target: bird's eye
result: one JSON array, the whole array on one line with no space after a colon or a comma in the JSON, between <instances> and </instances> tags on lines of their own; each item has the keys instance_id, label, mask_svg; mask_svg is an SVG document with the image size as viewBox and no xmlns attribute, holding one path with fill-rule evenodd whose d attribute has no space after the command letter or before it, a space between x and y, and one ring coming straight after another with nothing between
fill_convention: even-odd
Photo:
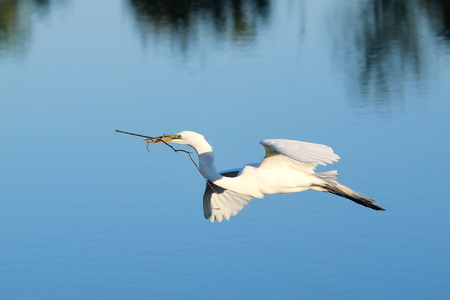
<instances>
[{"instance_id":1,"label":"bird's eye","mask_svg":"<svg viewBox=\"0 0 450 300\"><path fill-rule=\"evenodd\" d=\"M174 134L170 136L173 138L176 139L182 139L181 135L179 134Z\"/></svg>"}]
</instances>

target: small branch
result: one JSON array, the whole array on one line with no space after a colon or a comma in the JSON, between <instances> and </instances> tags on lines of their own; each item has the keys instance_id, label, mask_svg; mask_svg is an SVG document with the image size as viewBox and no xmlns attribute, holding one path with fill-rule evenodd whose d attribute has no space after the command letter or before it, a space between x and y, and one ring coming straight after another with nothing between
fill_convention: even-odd
<instances>
[{"instance_id":1,"label":"small branch","mask_svg":"<svg viewBox=\"0 0 450 300\"><path fill-rule=\"evenodd\" d=\"M145 138L146 140L157 141L161 142L168 146L169 147L175 152L183 152L188 154L190 159L207 183L211 189L215 192L214 188L213 187L209 181L204 175L201 170L192 157L192 152L187 151L182 149L176 149L161 138L166 135L165 134L159 137L153 137L132 133L119 130L114 130L117 132L131 135ZM147 142L147 148L148 152L150 152L149 148L149 144Z\"/></svg>"},{"instance_id":2,"label":"small branch","mask_svg":"<svg viewBox=\"0 0 450 300\"><path fill-rule=\"evenodd\" d=\"M119 130L115 130L115 132L117 132L127 134L141 137L149 139L155 139L151 137L138 134L127 132Z\"/></svg>"},{"instance_id":3,"label":"small branch","mask_svg":"<svg viewBox=\"0 0 450 300\"><path fill-rule=\"evenodd\" d=\"M164 141L162 141L162 142L176 152L183 152L188 154L192 162L196 167L199 172L205 180L211 189L215 192L215 191L209 180L205 177L201 170L192 157L192 152L191 152L184 150L180 149L176 149L171 145ZM148 144L147 145L148 147Z\"/></svg>"}]
</instances>

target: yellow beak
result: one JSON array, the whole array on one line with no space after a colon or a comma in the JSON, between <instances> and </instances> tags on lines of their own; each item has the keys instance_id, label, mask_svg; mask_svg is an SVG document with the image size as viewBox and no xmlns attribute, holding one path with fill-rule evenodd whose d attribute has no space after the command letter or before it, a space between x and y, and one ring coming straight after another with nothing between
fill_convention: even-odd
<instances>
[{"instance_id":1,"label":"yellow beak","mask_svg":"<svg viewBox=\"0 0 450 300\"><path fill-rule=\"evenodd\" d=\"M145 142L149 144L152 143L169 142L173 140L174 138L170 135L166 135L162 136L149 138Z\"/></svg>"}]
</instances>

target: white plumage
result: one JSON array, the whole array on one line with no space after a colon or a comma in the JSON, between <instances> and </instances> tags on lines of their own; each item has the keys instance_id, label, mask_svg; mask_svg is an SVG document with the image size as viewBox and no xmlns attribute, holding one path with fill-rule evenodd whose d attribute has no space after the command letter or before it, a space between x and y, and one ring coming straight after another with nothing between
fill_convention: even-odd
<instances>
[{"instance_id":1,"label":"white plumage","mask_svg":"<svg viewBox=\"0 0 450 300\"><path fill-rule=\"evenodd\" d=\"M253 197L262 198L265 194L287 193L311 190L332 193L344 197L362 205L378 210L385 210L372 200L364 197L337 182L337 170L318 173L313 172L318 165L331 164L338 161L340 157L334 153L331 147L319 144L281 139L267 139L260 142L266 150L266 154L262 162L258 165L248 165L243 168L220 173L216 169L214 163L214 157L212 148L202 135L191 131L184 131L177 134L168 135L149 140L148 143L167 142L189 145L195 149L199 157L199 166L202 173L209 181L203 198L204 216L212 222L226 220L235 215L247 205Z\"/></svg>"}]
</instances>

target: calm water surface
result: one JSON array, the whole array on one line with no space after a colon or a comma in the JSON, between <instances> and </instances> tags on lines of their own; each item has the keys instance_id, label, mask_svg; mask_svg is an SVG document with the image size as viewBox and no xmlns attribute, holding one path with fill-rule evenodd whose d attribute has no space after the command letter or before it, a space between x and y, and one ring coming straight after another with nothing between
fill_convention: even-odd
<instances>
[{"instance_id":1,"label":"calm water surface","mask_svg":"<svg viewBox=\"0 0 450 300\"><path fill-rule=\"evenodd\" d=\"M0 0L0 299L252 299L447 299L450 293L450 203L448 194L450 91L450 16L447 1L292 1L249 0L233 1L148 1ZM339 169L341 182L368 195L387 208L387 212L375 212L336 196L314 192L270 196L255 200L231 220L213 224L203 219L202 198L205 183L186 155L155 144L148 151L141 139L113 132L117 129L152 135L190 130L202 132L215 148L217 169L227 169L262 160L265 151L258 143L263 138L287 138L328 144L342 157L339 163L320 170Z\"/></svg>"}]
</instances>

